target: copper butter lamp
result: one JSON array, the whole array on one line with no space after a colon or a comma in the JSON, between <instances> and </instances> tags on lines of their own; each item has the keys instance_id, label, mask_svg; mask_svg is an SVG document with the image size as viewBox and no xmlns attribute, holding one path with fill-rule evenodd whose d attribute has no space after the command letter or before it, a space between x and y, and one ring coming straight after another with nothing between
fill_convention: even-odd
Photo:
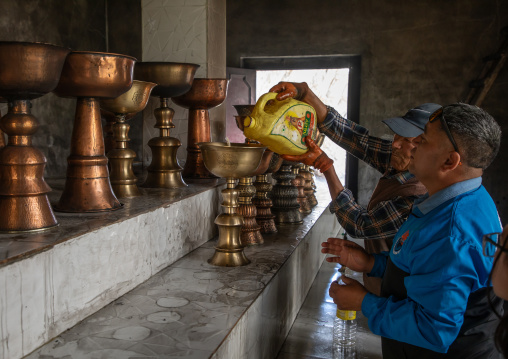
<instances>
[{"instance_id":1,"label":"copper butter lamp","mask_svg":"<svg viewBox=\"0 0 508 359\"><path fill-rule=\"evenodd\" d=\"M216 178L204 165L200 147L198 147L199 142L211 142L209 109L216 107L223 103L226 97L228 84L228 79L196 78L193 82L191 89L186 93L172 99L176 104L185 108L189 109L188 122L187 156L183 172L183 177L196 179L205 178Z\"/></svg>"},{"instance_id":2,"label":"copper butter lamp","mask_svg":"<svg viewBox=\"0 0 508 359\"><path fill-rule=\"evenodd\" d=\"M111 184L114 192L117 197L134 197L142 195L136 184L137 179L133 171L132 165L137 153L128 147L129 138L128 134L130 126L126 122L126 115L140 112L145 108L153 88L157 85L156 83L134 80L131 89L123 94L113 99L104 99L100 101L101 108L107 111L114 113L116 117L116 121L112 126L115 142L115 148L106 153L109 160L111 169L110 178Z\"/></svg>"},{"instance_id":3,"label":"copper butter lamp","mask_svg":"<svg viewBox=\"0 0 508 359\"><path fill-rule=\"evenodd\" d=\"M240 232L243 221L243 217L235 212L238 207L238 197L239 193L235 186L235 180L243 177L252 176L259 166L266 147L261 145L249 144L241 144L235 143L229 144L217 142L197 143L201 150L204 164L209 171L216 176L227 178L227 188L222 190L222 196L223 200L222 205L224 213L218 215L215 221L219 228L219 236L214 255L207 262L213 265L228 267L246 265L250 263L244 253L244 247L240 240Z\"/></svg>"},{"instance_id":4,"label":"copper butter lamp","mask_svg":"<svg viewBox=\"0 0 508 359\"><path fill-rule=\"evenodd\" d=\"M173 123L174 110L169 107L169 99L185 93L190 89L193 82L195 73L199 65L187 63L159 62L142 62L135 65L135 78L139 80L154 82L158 84L152 91L152 96L158 96L160 99L160 107L155 109L154 113L156 120L155 128L158 128L160 132L159 137L154 137L148 141L148 145L151 149L152 153L152 159L151 163L147 169L147 178L142 186L153 188L173 188L186 187L187 185L182 178L182 169L178 163L177 156L178 148L182 145L179 139L170 136L170 130L176 126Z\"/></svg>"},{"instance_id":5,"label":"copper butter lamp","mask_svg":"<svg viewBox=\"0 0 508 359\"><path fill-rule=\"evenodd\" d=\"M70 51L69 49L48 44L21 42L0 42L0 96L8 101L8 113L0 119L0 127L8 136L8 144L0 150L0 231L5 232L33 231L51 228L58 224L51 207L47 195L51 189L44 180L43 175L46 159L42 152L31 145L32 141L31 136L38 130L39 122L31 113L31 100L42 96L50 92L57 86L65 60Z\"/></svg>"},{"instance_id":6,"label":"copper butter lamp","mask_svg":"<svg viewBox=\"0 0 508 359\"><path fill-rule=\"evenodd\" d=\"M99 99L104 98L115 98L129 90L133 81L133 70L136 59L125 55L96 52L75 51L69 54L66 60L58 86L54 91L58 96L67 97L77 97L77 103L71 142L71 150L68 159L67 176L63 192L54 210L65 212L77 212L81 213L109 211L118 209L122 206L116 197L111 186L107 164L108 160L105 154Z\"/></svg>"}]
</instances>

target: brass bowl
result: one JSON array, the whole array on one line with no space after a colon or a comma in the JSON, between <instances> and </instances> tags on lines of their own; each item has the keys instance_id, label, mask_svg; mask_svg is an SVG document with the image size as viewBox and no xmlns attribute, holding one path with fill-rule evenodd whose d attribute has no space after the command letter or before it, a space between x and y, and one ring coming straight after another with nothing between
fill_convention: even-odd
<instances>
[{"instance_id":1,"label":"brass bowl","mask_svg":"<svg viewBox=\"0 0 508 359\"><path fill-rule=\"evenodd\" d=\"M137 113L141 111L145 108L153 88L158 85L156 83L134 80L131 89L117 97L113 99L101 99L100 104L101 108L112 113L119 114Z\"/></svg>"},{"instance_id":2,"label":"brass bowl","mask_svg":"<svg viewBox=\"0 0 508 359\"><path fill-rule=\"evenodd\" d=\"M252 176L259 166L265 150L266 146L254 144L232 143L230 145L220 142L202 142L198 144L202 152L204 164L210 172L217 176L227 178L239 178L248 176Z\"/></svg>"},{"instance_id":3,"label":"brass bowl","mask_svg":"<svg viewBox=\"0 0 508 359\"><path fill-rule=\"evenodd\" d=\"M59 81L63 66L70 49L45 43L15 42L0 42L0 96L10 100L22 99L31 100L39 97L54 90Z\"/></svg>"},{"instance_id":4,"label":"brass bowl","mask_svg":"<svg viewBox=\"0 0 508 359\"><path fill-rule=\"evenodd\" d=\"M157 83L158 85L152 90L152 95L164 98L169 98L181 95L190 90L193 81L195 73L199 65L188 63L164 62L138 62L135 67L134 72L134 79L139 80Z\"/></svg>"},{"instance_id":5,"label":"brass bowl","mask_svg":"<svg viewBox=\"0 0 508 359\"><path fill-rule=\"evenodd\" d=\"M227 79L197 78L195 78L189 91L183 95L172 98L173 102L182 107L190 109L209 109L218 106L225 100L227 92L228 83Z\"/></svg>"},{"instance_id":6,"label":"brass bowl","mask_svg":"<svg viewBox=\"0 0 508 359\"><path fill-rule=\"evenodd\" d=\"M236 109L238 116L244 116L242 117L248 116L251 114L254 109L255 105L248 104L246 105L234 105L232 106Z\"/></svg>"},{"instance_id":7,"label":"brass bowl","mask_svg":"<svg viewBox=\"0 0 508 359\"><path fill-rule=\"evenodd\" d=\"M58 96L65 97L98 98L115 98L127 91L131 88L133 79L133 70L136 59L130 56L118 54L96 52L74 51L67 56L58 85L54 91Z\"/></svg>"},{"instance_id":8,"label":"brass bowl","mask_svg":"<svg viewBox=\"0 0 508 359\"><path fill-rule=\"evenodd\" d=\"M275 153L274 154L272 157L267 170L266 173L272 173L277 172L280 168L283 162L283 159L279 154Z\"/></svg>"},{"instance_id":9,"label":"brass bowl","mask_svg":"<svg viewBox=\"0 0 508 359\"><path fill-rule=\"evenodd\" d=\"M259 166L255 172L251 175L254 176L261 175L265 173L268 169L270 165L271 161L272 158L275 153L272 151L268 149L267 148L263 154L262 159Z\"/></svg>"}]
</instances>

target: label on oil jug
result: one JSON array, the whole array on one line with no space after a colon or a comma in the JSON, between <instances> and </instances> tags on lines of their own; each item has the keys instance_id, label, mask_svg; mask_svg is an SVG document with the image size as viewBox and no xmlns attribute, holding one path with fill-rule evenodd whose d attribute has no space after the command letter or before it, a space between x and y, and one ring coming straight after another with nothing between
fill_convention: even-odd
<instances>
[{"instance_id":1,"label":"label on oil jug","mask_svg":"<svg viewBox=\"0 0 508 359\"><path fill-rule=\"evenodd\" d=\"M315 118L313 113L308 110L308 106L296 105L288 109L278 120L272 129L271 134L282 136L291 141L294 145L303 150L307 150L307 147L305 143L304 137L308 135L312 135L312 130L314 127Z\"/></svg>"}]
</instances>

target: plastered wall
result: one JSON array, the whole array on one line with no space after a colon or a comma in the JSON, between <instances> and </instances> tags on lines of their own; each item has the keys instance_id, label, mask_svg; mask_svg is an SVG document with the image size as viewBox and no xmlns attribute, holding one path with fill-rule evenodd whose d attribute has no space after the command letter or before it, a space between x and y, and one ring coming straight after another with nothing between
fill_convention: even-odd
<instances>
[{"instance_id":1,"label":"plastered wall","mask_svg":"<svg viewBox=\"0 0 508 359\"><path fill-rule=\"evenodd\" d=\"M313 3L303 0L284 1L252 0L237 1L227 0L227 66L239 67L241 57L264 56L287 56L349 54L362 55L361 80L360 123L371 129L373 134L380 136L390 133L381 120L394 115L402 115L410 108L425 102L448 104L464 99L468 91L468 83L480 73L483 57L496 51L501 42L500 28L508 25L508 0L466 0L388 1L323 0ZM508 192L506 163L508 159L508 136L504 135L500 154L484 175L484 184L495 199L503 222L508 222ZM508 66L506 66L493 86L482 107L494 116L508 134L508 108L505 103L508 90ZM359 198L361 203L366 203L377 181L377 173L360 164L359 183Z\"/></svg>"}]
</instances>

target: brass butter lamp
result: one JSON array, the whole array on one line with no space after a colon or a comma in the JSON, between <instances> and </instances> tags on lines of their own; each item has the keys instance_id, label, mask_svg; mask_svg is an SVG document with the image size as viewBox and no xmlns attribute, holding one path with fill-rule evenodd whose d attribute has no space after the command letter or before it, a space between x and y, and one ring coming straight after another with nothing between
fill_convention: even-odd
<instances>
[{"instance_id":1,"label":"brass butter lamp","mask_svg":"<svg viewBox=\"0 0 508 359\"><path fill-rule=\"evenodd\" d=\"M199 65L187 63L159 62L141 62L136 64L135 71L135 79L144 81L153 82L158 84L152 91L152 96L156 96L160 98L160 107L154 110L154 115L156 119L156 123L154 127L159 129L159 137L154 137L148 141L148 145L151 149L152 153L152 159L151 163L147 169L147 178L142 186L153 188L173 188L186 187L187 185L182 178L182 169L179 164L177 158L177 152L181 144L180 140L170 136L170 130L176 126L173 123L174 110L169 107L169 99L188 92L193 82L195 73Z\"/></svg>"},{"instance_id":2,"label":"brass butter lamp","mask_svg":"<svg viewBox=\"0 0 508 359\"><path fill-rule=\"evenodd\" d=\"M118 209L122 206L112 190L107 166L108 162L105 151L100 109L100 98L116 98L130 89L133 81L133 70L136 59L125 55L97 52L77 51L69 54L66 60L58 86L54 91L58 96L67 97L77 97L77 103L71 142L71 150L68 159L67 175L64 189L55 210L65 212L76 212L80 213L110 211Z\"/></svg>"},{"instance_id":3,"label":"brass butter lamp","mask_svg":"<svg viewBox=\"0 0 508 359\"><path fill-rule=\"evenodd\" d=\"M261 228L257 221L257 209L252 200L253 197L256 193L256 188L253 184L252 177L266 172L269 166L274 153L270 150L266 149L263 155L261 162L256 171L250 175L240 178L239 182L236 188L239 192L239 205L238 213L244 217L244 223L241 229L241 243L246 246L253 245L259 245L265 243L261 232Z\"/></svg>"},{"instance_id":4,"label":"brass butter lamp","mask_svg":"<svg viewBox=\"0 0 508 359\"><path fill-rule=\"evenodd\" d=\"M223 103L226 97L228 84L228 79L199 78L195 78L189 91L183 95L173 98L174 103L185 108L189 109L188 122L187 155L185 165L182 174L184 178L191 178L195 179L208 178L217 178L204 166L200 147L198 147L199 142L211 142L209 109L216 107Z\"/></svg>"},{"instance_id":5,"label":"brass butter lamp","mask_svg":"<svg viewBox=\"0 0 508 359\"><path fill-rule=\"evenodd\" d=\"M31 114L31 100L38 98L50 92L57 86L65 60L70 51L69 49L48 44L23 42L0 42L0 95L3 99L8 101L8 113L0 119L0 129L8 135L8 143L0 151L0 232L16 232L42 230L54 227L58 224L53 212L47 196L51 189L45 181L43 175L46 159L42 152L32 146L32 137L36 132L39 126L37 118Z\"/></svg>"},{"instance_id":6,"label":"brass butter lamp","mask_svg":"<svg viewBox=\"0 0 508 359\"><path fill-rule=\"evenodd\" d=\"M218 215L215 221L219 228L219 236L214 255L207 262L213 265L230 267L245 265L250 263L244 253L244 245L242 245L240 238L240 232L243 221L243 217L235 212L238 207L238 197L239 193L235 186L235 180L244 177L251 176L259 166L266 147L261 145L249 144L241 144L235 143L229 144L217 142L207 142L196 144L200 147L204 164L209 171L216 176L226 178L227 188L222 190L222 196L223 200L222 205L224 213Z\"/></svg>"},{"instance_id":7,"label":"brass butter lamp","mask_svg":"<svg viewBox=\"0 0 508 359\"><path fill-rule=\"evenodd\" d=\"M146 106L153 88L157 85L156 83L134 80L131 89L118 97L113 99L104 99L100 101L101 108L115 114L116 121L112 126L115 143L115 148L106 153L109 160L111 168L110 179L113 190L116 196L121 198L126 197L134 197L142 195L136 184L138 180L134 174L132 166L137 154L132 149L128 148L129 139L128 134L130 126L126 121L127 114L134 114L143 110Z\"/></svg>"},{"instance_id":8,"label":"brass butter lamp","mask_svg":"<svg viewBox=\"0 0 508 359\"><path fill-rule=\"evenodd\" d=\"M239 182L236 188L239 192L239 201L240 205L238 209L238 214L243 215L244 221L241 230L241 243L246 246L263 244L264 240L262 234L262 228L257 219L258 213L257 208L252 199L257 193L257 188L253 185L252 176L257 176L265 173L269 166L274 153L266 148L260 166L252 175L240 178ZM235 119L237 126L243 133L244 130L244 121L246 116L250 115L255 105L233 105L237 111L238 115ZM245 137L245 143L258 143L258 142Z\"/></svg>"},{"instance_id":9,"label":"brass butter lamp","mask_svg":"<svg viewBox=\"0 0 508 359\"><path fill-rule=\"evenodd\" d=\"M254 235L249 233L249 237L253 237L252 244L259 244L263 242L262 234L270 234L277 233L277 229L274 221L275 215L271 213L272 202L268 195L272 189L272 185L268 181L268 174L278 171L282 163L283 159L277 154L267 149L263 156L263 161L268 160L267 167L260 165L255 174L256 180L254 183L255 191L255 195L251 202L255 207L255 222L259 228L259 234L253 230L249 232L254 232ZM238 114L235 118L237 126L243 133L244 130L244 119L251 114L256 105L248 104L238 104L234 106ZM245 237L244 230L249 227L244 224L242 228L242 242L245 243L251 239ZM244 218L248 217L253 211L245 210ZM245 143L257 143L259 142L246 138ZM251 178L243 179L251 185L252 181ZM243 204L240 207L240 212L242 212ZM270 152L269 159L266 158ZM241 178L240 183L243 183Z\"/></svg>"}]
</instances>

